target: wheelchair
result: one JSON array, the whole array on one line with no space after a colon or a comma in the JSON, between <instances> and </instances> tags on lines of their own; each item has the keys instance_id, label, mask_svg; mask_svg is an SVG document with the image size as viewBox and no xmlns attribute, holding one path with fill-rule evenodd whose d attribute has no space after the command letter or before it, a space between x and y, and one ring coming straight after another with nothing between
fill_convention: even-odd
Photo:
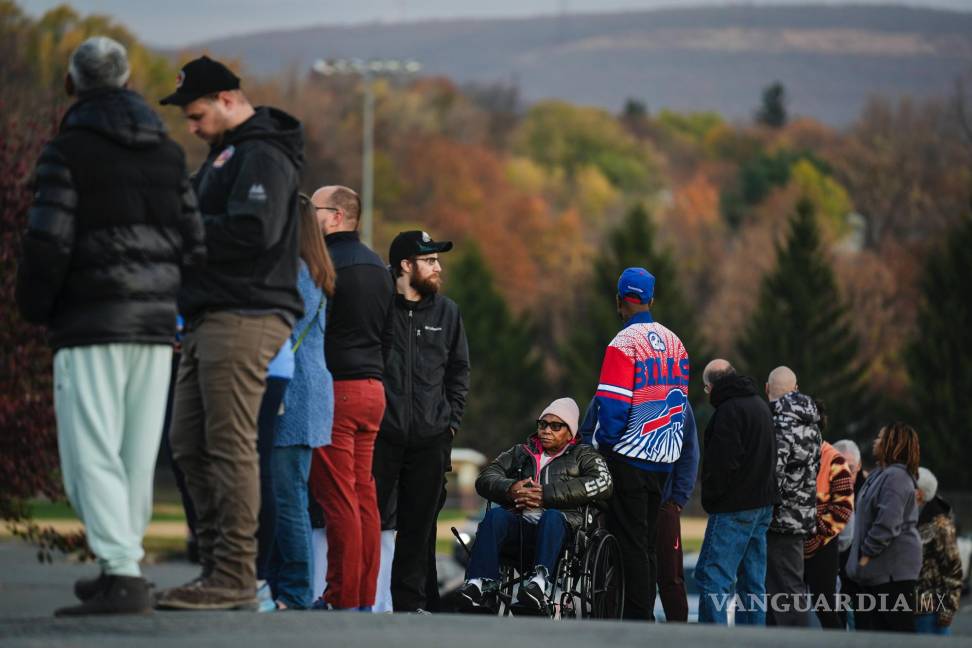
<instances>
[{"instance_id":1,"label":"wheelchair","mask_svg":"<svg viewBox=\"0 0 972 648\"><path fill-rule=\"evenodd\" d=\"M589 504L583 508L584 524L569 536L558 560L552 593L545 609L540 611L541 616L563 619L620 619L622 615L625 590L624 568L618 540L603 526L603 516L597 506ZM519 547L505 547L501 552L498 615L503 616L537 616L537 611L526 609L516 603L516 590L523 578L533 570L533 547L524 547L521 539Z\"/></svg>"}]
</instances>

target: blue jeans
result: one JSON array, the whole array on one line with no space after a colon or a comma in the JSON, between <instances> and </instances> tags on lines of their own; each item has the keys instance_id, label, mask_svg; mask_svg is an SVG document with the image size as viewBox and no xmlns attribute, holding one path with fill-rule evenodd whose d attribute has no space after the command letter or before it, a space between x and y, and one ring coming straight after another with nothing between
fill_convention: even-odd
<instances>
[{"instance_id":1,"label":"blue jeans","mask_svg":"<svg viewBox=\"0 0 972 648\"><path fill-rule=\"evenodd\" d=\"M305 609L310 607L313 597L311 585L311 528L308 510L308 488L312 451L309 446L287 446L272 448L273 491L276 511L276 529L270 565L271 584L276 598L292 609Z\"/></svg>"},{"instance_id":2,"label":"blue jeans","mask_svg":"<svg viewBox=\"0 0 972 648\"><path fill-rule=\"evenodd\" d=\"M262 580L269 579L276 520L275 501L273 494L273 446L279 409L290 380L286 378L268 376L267 383L258 414L257 445L259 460L261 503L257 536L258 551L256 565L257 578Z\"/></svg>"},{"instance_id":3,"label":"blue jeans","mask_svg":"<svg viewBox=\"0 0 972 648\"><path fill-rule=\"evenodd\" d=\"M915 616L916 633L943 635L947 636L951 634L951 628L947 626L943 627L937 625L937 614L933 613L928 613L924 614L919 614Z\"/></svg>"},{"instance_id":4,"label":"blue jeans","mask_svg":"<svg viewBox=\"0 0 972 648\"><path fill-rule=\"evenodd\" d=\"M505 544L519 542L522 528L524 545L535 544L535 565L543 565L551 576L555 573L556 564L568 533L568 526L564 516L559 510L549 509L544 511L538 523L534 525L522 519L520 515L497 506L489 509L478 527L476 537L466 575L467 579L478 578L498 580L500 566L499 561L500 551Z\"/></svg>"},{"instance_id":5,"label":"blue jeans","mask_svg":"<svg viewBox=\"0 0 972 648\"><path fill-rule=\"evenodd\" d=\"M713 514L709 517L701 550L695 570L695 578L699 591L699 622L727 625L727 605L735 593L745 608L735 612L736 625L765 625L766 532L772 517L772 505L760 508L734 512Z\"/></svg>"}]
</instances>

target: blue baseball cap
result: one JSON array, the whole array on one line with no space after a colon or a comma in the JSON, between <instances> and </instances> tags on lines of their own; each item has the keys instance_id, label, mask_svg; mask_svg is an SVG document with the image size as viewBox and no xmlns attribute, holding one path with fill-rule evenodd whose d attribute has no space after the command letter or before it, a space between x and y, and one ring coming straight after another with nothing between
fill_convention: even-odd
<instances>
[{"instance_id":1,"label":"blue baseball cap","mask_svg":"<svg viewBox=\"0 0 972 648\"><path fill-rule=\"evenodd\" d=\"M622 300L642 304L647 304L652 301L655 283L655 277L644 268L636 267L631 267L624 270L620 276L618 283L618 295Z\"/></svg>"}]
</instances>

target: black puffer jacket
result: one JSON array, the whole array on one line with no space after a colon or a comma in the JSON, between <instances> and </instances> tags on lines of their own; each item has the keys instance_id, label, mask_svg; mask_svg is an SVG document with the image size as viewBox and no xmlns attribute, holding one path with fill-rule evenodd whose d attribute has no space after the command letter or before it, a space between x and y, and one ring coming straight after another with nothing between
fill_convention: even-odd
<instances>
[{"instance_id":1,"label":"black puffer jacket","mask_svg":"<svg viewBox=\"0 0 972 648\"><path fill-rule=\"evenodd\" d=\"M443 438L451 428L457 431L460 427L469 385L469 358L468 347L459 307L449 298L436 294L425 297L418 302L410 302L400 294L396 294L389 311L383 340L386 407L380 431L382 441L398 445L422 445Z\"/></svg>"},{"instance_id":2,"label":"black puffer jacket","mask_svg":"<svg viewBox=\"0 0 972 648\"><path fill-rule=\"evenodd\" d=\"M768 404L759 394L754 383L748 376L732 375L715 382L709 398L715 410L704 433L701 474L701 497L704 510L709 513L723 513L754 509L778 503L779 497L775 474L777 451L773 420Z\"/></svg>"},{"instance_id":3,"label":"black puffer jacket","mask_svg":"<svg viewBox=\"0 0 972 648\"><path fill-rule=\"evenodd\" d=\"M303 160L303 127L295 118L274 108L259 107L251 118L225 134L220 144L211 148L208 158L193 179L206 231L207 261L206 267L188 274L178 301L183 314L190 322L206 311L276 311L292 324L303 314L303 302L297 288L299 246L298 179Z\"/></svg>"},{"instance_id":4,"label":"black puffer jacket","mask_svg":"<svg viewBox=\"0 0 972 648\"><path fill-rule=\"evenodd\" d=\"M543 508L560 510L572 528L579 528L583 523L582 507L593 502L607 499L612 495L613 481L606 463L603 458L592 446L579 443L576 438L562 454L551 461L537 474L542 452L538 437L534 435L526 443L517 445L502 453L483 470L476 482L476 490L484 498L506 507L512 507L513 503L508 494L509 488L517 481L530 477L543 486Z\"/></svg>"},{"instance_id":5,"label":"black puffer jacket","mask_svg":"<svg viewBox=\"0 0 972 648\"><path fill-rule=\"evenodd\" d=\"M182 266L200 262L204 259L203 229L188 180L183 151L167 137L162 122L138 94L127 90L113 89L84 93L65 115L56 138L42 150L35 174L36 189L18 270L16 298L26 320L48 325L53 348L113 343L171 344L176 322L176 296L180 287Z\"/></svg>"}]
</instances>

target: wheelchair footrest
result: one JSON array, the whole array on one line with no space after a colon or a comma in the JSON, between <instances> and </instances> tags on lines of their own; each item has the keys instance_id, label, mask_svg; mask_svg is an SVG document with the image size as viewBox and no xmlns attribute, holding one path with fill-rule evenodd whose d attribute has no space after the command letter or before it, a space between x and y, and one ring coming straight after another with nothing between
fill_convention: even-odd
<instances>
[{"instance_id":1,"label":"wheelchair footrest","mask_svg":"<svg viewBox=\"0 0 972 648\"><path fill-rule=\"evenodd\" d=\"M517 602L513 602L510 608L511 613L515 616L553 617L553 613L552 606L548 605L543 608L539 609L535 607L521 604Z\"/></svg>"}]
</instances>

